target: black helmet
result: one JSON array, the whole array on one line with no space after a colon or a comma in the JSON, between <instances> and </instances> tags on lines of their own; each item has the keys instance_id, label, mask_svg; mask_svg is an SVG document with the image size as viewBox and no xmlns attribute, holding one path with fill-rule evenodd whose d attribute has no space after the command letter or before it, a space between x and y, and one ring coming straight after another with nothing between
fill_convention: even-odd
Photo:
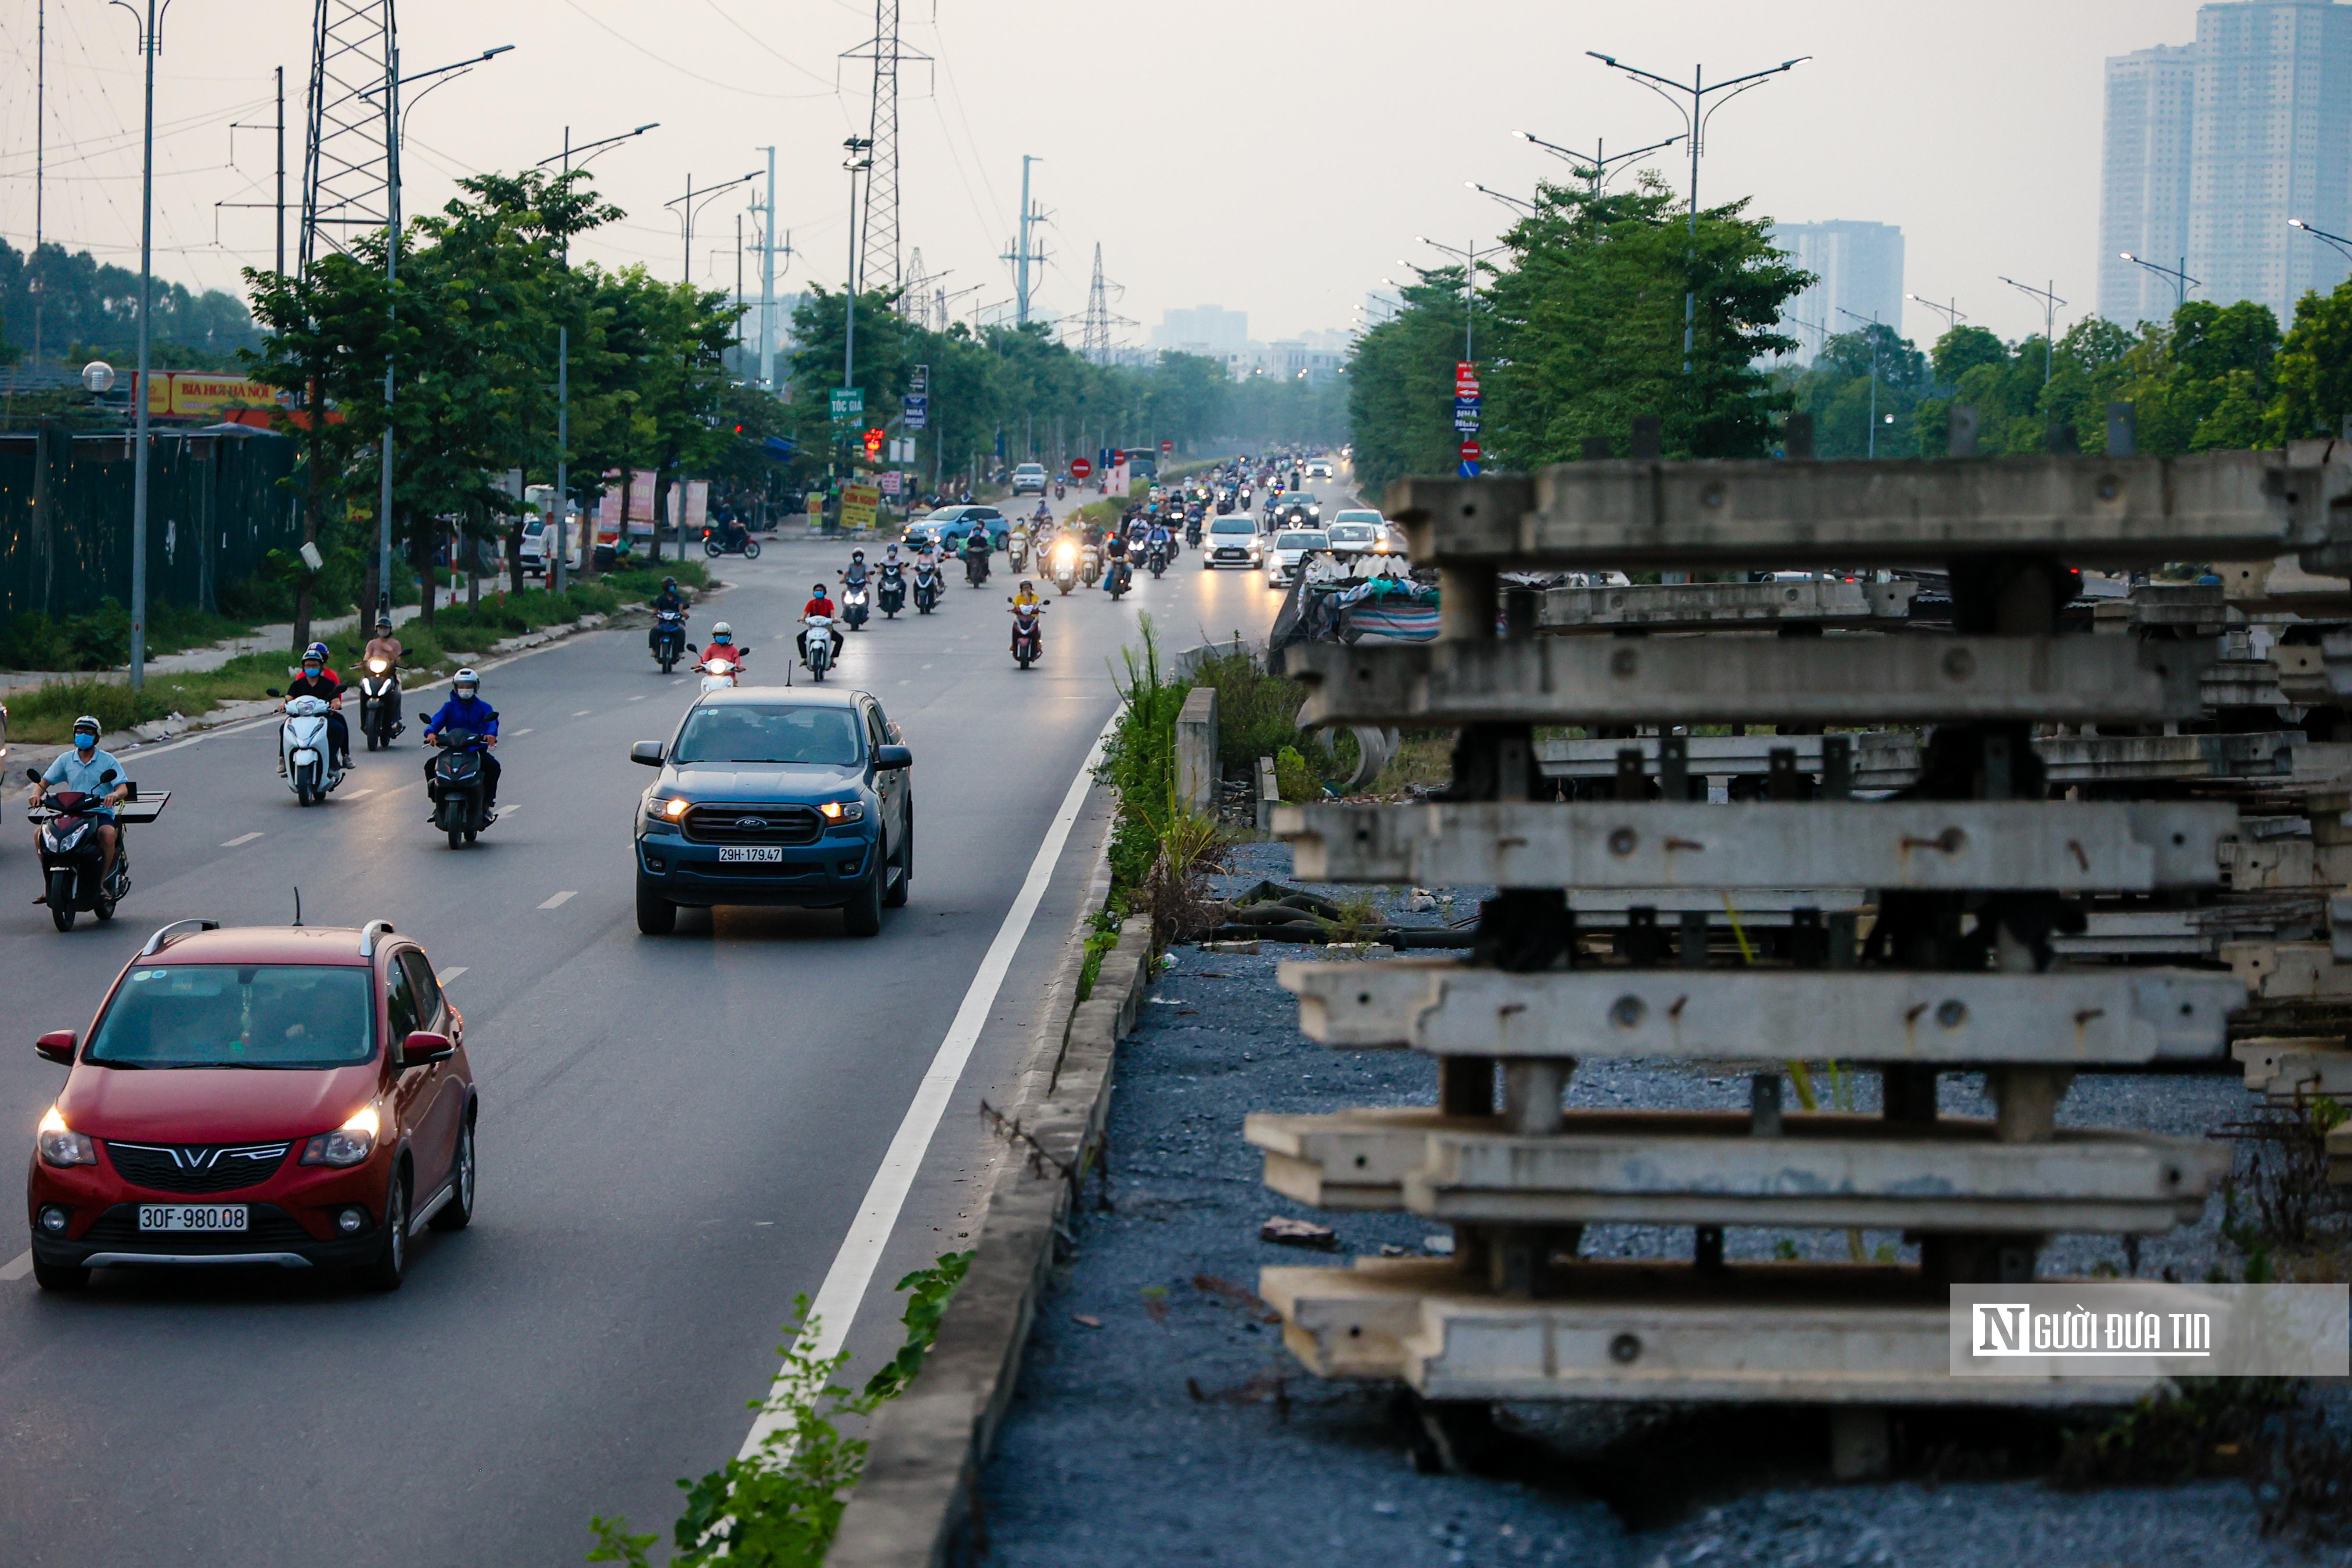
<instances>
[{"instance_id":1,"label":"black helmet","mask_svg":"<svg viewBox=\"0 0 2352 1568\"><path fill-rule=\"evenodd\" d=\"M666 576L662 585L666 589L674 589L677 585L677 579L673 576Z\"/></svg>"}]
</instances>

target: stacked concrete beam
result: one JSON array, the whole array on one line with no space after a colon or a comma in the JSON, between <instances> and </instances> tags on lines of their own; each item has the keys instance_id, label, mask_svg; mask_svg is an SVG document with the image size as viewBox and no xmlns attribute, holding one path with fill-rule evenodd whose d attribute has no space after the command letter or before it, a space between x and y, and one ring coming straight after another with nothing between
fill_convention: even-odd
<instances>
[{"instance_id":1,"label":"stacked concrete beam","mask_svg":"<svg viewBox=\"0 0 2352 1568\"><path fill-rule=\"evenodd\" d=\"M2195 1216L2228 1163L2221 1146L2120 1129L2060 1129L2054 1114L2074 1071L2220 1058L2248 987L2239 970L2067 963L2050 945L2067 898L2214 894L2241 841L2230 802L2062 799L2072 784L2291 773L2298 735L2098 735L2098 727L2169 727L2201 716L2217 650L2194 634L2157 641L2054 636L2068 568L2286 555L2315 573L2352 558L2352 475L2305 453L2159 459L2053 458L1891 464L1589 462L1524 479L1403 482L1386 505L1442 577L1444 634L1435 646L1288 650L1311 722L1456 727L1455 784L1425 805L1284 806L1275 816L1304 877L1342 881L1496 884L1469 960L1285 963L1308 1036L1345 1048L1412 1048L1438 1060L1434 1108L1249 1119L1275 1189L1333 1209L1403 1209L1454 1227L1454 1259L1265 1270L1261 1286L1298 1358L1324 1375L1401 1379L1430 1398L1795 1399L1844 1405L2128 1398L2140 1384L2040 1385L1948 1376L1948 1285L2031 1279L2044 1238L2062 1230L2155 1235ZM1635 636L1537 637L1579 608L1500 586L1500 571L1916 566L1951 574L1955 631L1919 638L1643 637L1698 628L1693 597L1580 589ZM1562 1096L1580 1059L1751 1064L1746 1112L1566 1111ZM1724 1226L1895 1228L1920 1241L1919 1265L1726 1264ZM1828 1058L1882 1077L1881 1116L1786 1110L1781 1063ZM1691 1255L1606 1265L1576 1256L1582 1226L1611 1222L1692 1227ZM1981 1121L1938 1114L1937 1075L1982 1071L1997 1115ZM1726 946L1706 900L1782 914L1775 941ZM1927 726L1926 730L1694 738L1699 724ZM1706 805L1706 776L1754 772L1769 798ZM1559 777L1590 766L1616 798L1558 801ZM1536 727L1583 725L1629 737L1538 743ZM1752 621L1760 595L1730 594L1732 620Z\"/></svg>"}]
</instances>

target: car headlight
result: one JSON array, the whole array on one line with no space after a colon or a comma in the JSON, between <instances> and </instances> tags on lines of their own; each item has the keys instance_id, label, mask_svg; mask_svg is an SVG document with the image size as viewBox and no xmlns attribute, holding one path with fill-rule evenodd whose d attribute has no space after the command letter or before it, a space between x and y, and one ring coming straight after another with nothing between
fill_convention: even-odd
<instances>
[{"instance_id":1,"label":"car headlight","mask_svg":"<svg viewBox=\"0 0 2352 1568\"><path fill-rule=\"evenodd\" d=\"M299 1163L345 1168L362 1163L373 1154L380 1125L378 1115L373 1105L362 1105L335 1131L315 1135L307 1142Z\"/></svg>"},{"instance_id":2,"label":"car headlight","mask_svg":"<svg viewBox=\"0 0 2352 1568\"><path fill-rule=\"evenodd\" d=\"M691 801L685 798L657 798L646 801L644 816L648 826L667 827L678 822L691 806Z\"/></svg>"},{"instance_id":3,"label":"car headlight","mask_svg":"<svg viewBox=\"0 0 2352 1568\"><path fill-rule=\"evenodd\" d=\"M69 1130L57 1107L53 1104L41 1119L37 1135L37 1144L42 1163L54 1167L98 1164L94 1143L88 1135Z\"/></svg>"},{"instance_id":4,"label":"car headlight","mask_svg":"<svg viewBox=\"0 0 2352 1568\"><path fill-rule=\"evenodd\" d=\"M835 801L819 804L816 808L821 816L829 824L853 823L862 820L865 814L863 805L855 801L848 802Z\"/></svg>"}]
</instances>

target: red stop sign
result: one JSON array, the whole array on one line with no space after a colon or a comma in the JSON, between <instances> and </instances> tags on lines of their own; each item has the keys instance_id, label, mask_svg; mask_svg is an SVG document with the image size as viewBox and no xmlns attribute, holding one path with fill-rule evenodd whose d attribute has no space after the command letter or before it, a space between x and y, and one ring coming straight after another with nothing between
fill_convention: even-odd
<instances>
[{"instance_id":1,"label":"red stop sign","mask_svg":"<svg viewBox=\"0 0 2352 1568\"><path fill-rule=\"evenodd\" d=\"M1475 462L1481 458L1483 452L1480 443L1474 439L1465 439L1460 446L1459 454L1462 460L1467 462Z\"/></svg>"},{"instance_id":2,"label":"red stop sign","mask_svg":"<svg viewBox=\"0 0 2352 1568\"><path fill-rule=\"evenodd\" d=\"M1173 444L1171 439L1163 439L1160 444L1160 450L1164 455L1171 455L1173 450Z\"/></svg>"},{"instance_id":3,"label":"red stop sign","mask_svg":"<svg viewBox=\"0 0 2352 1568\"><path fill-rule=\"evenodd\" d=\"M1089 477L1093 470L1091 462L1087 459L1081 458L1071 459L1068 471L1075 479L1082 480Z\"/></svg>"}]
</instances>

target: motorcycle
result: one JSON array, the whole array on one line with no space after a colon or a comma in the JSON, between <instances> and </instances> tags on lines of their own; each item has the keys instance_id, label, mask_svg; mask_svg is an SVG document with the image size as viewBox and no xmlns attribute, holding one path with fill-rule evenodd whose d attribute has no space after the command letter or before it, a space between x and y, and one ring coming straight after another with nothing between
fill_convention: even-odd
<instances>
[{"instance_id":1,"label":"motorcycle","mask_svg":"<svg viewBox=\"0 0 2352 1568\"><path fill-rule=\"evenodd\" d=\"M967 551L964 555L968 584L975 588L983 585L988 578L990 567L988 554L983 551Z\"/></svg>"},{"instance_id":2,"label":"motorcycle","mask_svg":"<svg viewBox=\"0 0 2352 1568\"><path fill-rule=\"evenodd\" d=\"M371 752L387 748L406 729L401 714L401 689L398 668L390 659L368 659L359 683L361 703L360 728Z\"/></svg>"},{"instance_id":3,"label":"motorcycle","mask_svg":"<svg viewBox=\"0 0 2352 1568\"><path fill-rule=\"evenodd\" d=\"M905 604L907 593L903 569L898 563L885 563L881 570L877 599L887 618L893 619Z\"/></svg>"},{"instance_id":4,"label":"motorcycle","mask_svg":"<svg viewBox=\"0 0 2352 1568\"><path fill-rule=\"evenodd\" d=\"M307 695L288 700L280 733L286 780L303 807L323 801L343 778L334 752L328 719L331 708L325 699Z\"/></svg>"},{"instance_id":5,"label":"motorcycle","mask_svg":"<svg viewBox=\"0 0 2352 1568\"><path fill-rule=\"evenodd\" d=\"M802 640L802 661L815 681L821 683L832 663L833 648L832 638L833 618L821 614L813 614L804 618Z\"/></svg>"},{"instance_id":6,"label":"motorcycle","mask_svg":"<svg viewBox=\"0 0 2352 1568\"><path fill-rule=\"evenodd\" d=\"M1166 545L1155 542L1149 549L1146 558L1146 565L1157 581L1163 575L1169 562L1169 553Z\"/></svg>"},{"instance_id":7,"label":"motorcycle","mask_svg":"<svg viewBox=\"0 0 2352 1568\"><path fill-rule=\"evenodd\" d=\"M1009 570L1016 574L1024 570L1027 560L1030 541L1028 530L1017 527L1009 533L1007 548Z\"/></svg>"},{"instance_id":8,"label":"motorcycle","mask_svg":"<svg viewBox=\"0 0 2352 1568\"><path fill-rule=\"evenodd\" d=\"M1055 499L1058 500L1065 498L1065 482L1058 477L1055 482L1054 492Z\"/></svg>"},{"instance_id":9,"label":"motorcycle","mask_svg":"<svg viewBox=\"0 0 2352 1568\"><path fill-rule=\"evenodd\" d=\"M1188 518L1183 536L1185 545L1197 549L1201 543L1202 519L1198 516Z\"/></svg>"},{"instance_id":10,"label":"motorcycle","mask_svg":"<svg viewBox=\"0 0 2352 1568\"><path fill-rule=\"evenodd\" d=\"M844 586L841 605L842 618L852 632L860 631L870 615L868 589L864 583Z\"/></svg>"},{"instance_id":11,"label":"motorcycle","mask_svg":"<svg viewBox=\"0 0 2352 1568\"><path fill-rule=\"evenodd\" d=\"M913 598L919 614L929 615L936 607L940 600L941 586L940 574L935 566L918 565L913 586Z\"/></svg>"},{"instance_id":12,"label":"motorcycle","mask_svg":"<svg viewBox=\"0 0 2352 1568\"><path fill-rule=\"evenodd\" d=\"M116 808L117 854L112 874L102 876L103 853L97 829L104 818L94 814L100 798L76 791L53 791L41 805L28 809L27 819L39 826L37 845L46 892L36 901L48 906L57 931L70 931L79 911L89 910L101 924L111 920L117 905L131 889L126 824L131 820L152 821L169 799L169 793L141 798L134 784L131 799ZM110 769L100 779L110 787L117 778ZM38 782L39 771L27 769L26 778Z\"/></svg>"},{"instance_id":13,"label":"motorcycle","mask_svg":"<svg viewBox=\"0 0 2352 1568\"><path fill-rule=\"evenodd\" d=\"M1111 563L1105 586L1114 603L1131 588L1131 566L1128 557L1120 557Z\"/></svg>"},{"instance_id":14,"label":"motorcycle","mask_svg":"<svg viewBox=\"0 0 2352 1568\"><path fill-rule=\"evenodd\" d=\"M728 554L740 554L747 561L757 560L761 553L761 545L751 538L747 530L734 528L722 532L707 526L704 531L703 546L707 556L713 559Z\"/></svg>"},{"instance_id":15,"label":"motorcycle","mask_svg":"<svg viewBox=\"0 0 2352 1568\"><path fill-rule=\"evenodd\" d=\"M669 674L687 648L685 641L686 616L683 611L656 611L656 624L651 634L651 650L664 674Z\"/></svg>"},{"instance_id":16,"label":"motorcycle","mask_svg":"<svg viewBox=\"0 0 2352 1568\"><path fill-rule=\"evenodd\" d=\"M1012 647L1018 668L1025 671L1041 654L1042 641L1040 617L1044 605L1015 605L1012 612L1014 617Z\"/></svg>"},{"instance_id":17,"label":"motorcycle","mask_svg":"<svg viewBox=\"0 0 2352 1568\"><path fill-rule=\"evenodd\" d=\"M1101 575L1101 554L1098 547L1089 542L1083 549L1081 560L1081 575L1085 585L1090 589L1096 585Z\"/></svg>"},{"instance_id":18,"label":"motorcycle","mask_svg":"<svg viewBox=\"0 0 2352 1568\"><path fill-rule=\"evenodd\" d=\"M731 689L736 687L739 666L730 661L709 657L693 667L700 677L698 689L701 694Z\"/></svg>"},{"instance_id":19,"label":"motorcycle","mask_svg":"<svg viewBox=\"0 0 2352 1568\"><path fill-rule=\"evenodd\" d=\"M1078 573L1079 551L1076 542L1065 538L1057 543L1050 559L1050 575L1061 595L1067 595L1076 587Z\"/></svg>"},{"instance_id":20,"label":"motorcycle","mask_svg":"<svg viewBox=\"0 0 2352 1568\"><path fill-rule=\"evenodd\" d=\"M486 749L483 736L470 730L446 728L434 736L438 751L427 777L428 797L433 808L428 820L446 833L448 848L456 850L474 843L477 834L496 820L487 803L487 784L482 764Z\"/></svg>"}]
</instances>

